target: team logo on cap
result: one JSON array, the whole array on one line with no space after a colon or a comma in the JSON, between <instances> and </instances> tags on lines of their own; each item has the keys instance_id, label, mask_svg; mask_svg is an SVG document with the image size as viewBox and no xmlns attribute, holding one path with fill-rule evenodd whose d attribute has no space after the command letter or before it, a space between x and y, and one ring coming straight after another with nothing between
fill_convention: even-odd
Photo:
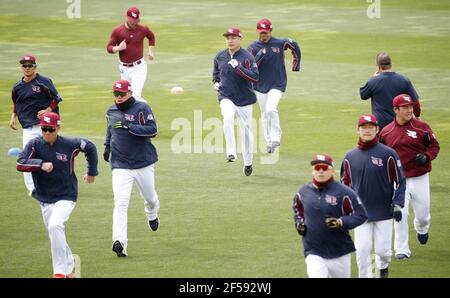
<instances>
[{"instance_id":1,"label":"team logo on cap","mask_svg":"<svg viewBox=\"0 0 450 298\"><path fill-rule=\"evenodd\" d=\"M116 87L120 89L122 89L122 84L120 83L116 83Z\"/></svg>"},{"instance_id":2,"label":"team logo on cap","mask_svg":"<svg viewBox=\"0 0 450 298\"><path fill-rule=\"evenodd\" d=\"M318 155L316 156L317 160L325 161L326 159L327 158L323 155Z\"/></svg>"},{"instance_id":3,"label":"team logo on cap","mask_svg":"<svg viewBox=\"0 0 450 298\"><path fill-rule=\"evenodd\" d=\"M43 121L50 124L51 122L51 118L47 116L44 116L43 119Z\"/></svg>"},{"instance_id":4,"label":"team logo on cap","mask_svg":"<svg viewBox=\"0 0 450 298\"><path fill-rule=\"evenodd\" d=\"M404 100L410 102L411 102L411 98L406 96L404 96Z\"/></svg>"},{"instance_id":5,"label":"team logo on cap","mask_svg":"<svg viewBox=\"0 0 450 298\"><path fill-rule=\"evenodd\" d=\"M369 116L363 116L364 120L368 121L372 121L372 118Z\"/></svg>"},{"instance_id":6,"label":"team logo on cap","mask_svg":"<svg viewBox=\"0 0 450 298\"><path fill-rule=\"evenodd\" d=\"M131 14L133 18L137 18L137 14L134 12L131 13Z\"/></svg>"}]
</instances>

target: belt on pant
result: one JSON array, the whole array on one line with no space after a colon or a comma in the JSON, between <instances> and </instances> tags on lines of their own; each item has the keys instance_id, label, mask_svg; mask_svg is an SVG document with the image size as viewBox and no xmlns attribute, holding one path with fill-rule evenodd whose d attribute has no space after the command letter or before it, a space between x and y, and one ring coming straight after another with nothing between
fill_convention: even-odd
<instances>
[{"instance_id":1,"label":"belt on pant","mask_svg":"<svg viewBox=\"0 0 450 298\"><path fill-rule=\"evenodd\" d=\"M131 67L141 64L142 62L143 61L139 60L132 63L124 63L120 62L122 66L127 67Z\"/></svg>"}]
</instances>

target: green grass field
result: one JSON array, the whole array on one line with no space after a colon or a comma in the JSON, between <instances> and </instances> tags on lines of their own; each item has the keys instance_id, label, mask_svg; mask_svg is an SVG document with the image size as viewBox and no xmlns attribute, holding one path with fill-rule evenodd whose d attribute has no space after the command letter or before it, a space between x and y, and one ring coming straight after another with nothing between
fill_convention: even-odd
<instances>
[{"instance_id":1,"label":"green grass field","mask_svg":"<svg viewBox=\"0 0 450 298\"><path fill-rule=\"evenodd\" d=\"M87 136L97 144L100 157L103 150L106 108L112 103L111 85L119 78L117 56L108 54L105 47L113 27L123 22L123 14L130 5L137 5L141 11L141 22L150 26L156 36L156 59L149 64L148 77L143 94L155 112L160 133L154 141L160 158L156 168L156 184L161 203L161 228L154 234L146 225L143 203L135 187L129 210L129 257L118 259L111 249L113 199L110 166L100 158L99 165L100 175L92 186L80 183L78 203L66 227L68 241L74 253L80 255L82 277L306 277L303 250L292 221L291 198L300 185L310 181L309 160L314 152L329 152L339 165L345 153L356 145L356 120L359 115L370 111L370 103L359 100L359 89L374 72L374 58L377 52L386 51L391 55L395 70L409 77L420 95L422 104L422 118L432 126L442 148L431 173L431 210L432 220L429 244L419 246L411 224L410 243L413 255L406 261L392 260L389 271L392 277L450 277L450 250L448 245L450 220L449 181L450 109L447 97L450 93L450 5L448 1L381 1L381 19L369 19L365 13L369 4L364 0L326 1L267 0L151 1L81 1L81 19L70 19L66 17L67 1L5 0L0 2L0 134L0 277L50 277L52 273L49 239L43 225L38 203L27 196L22 175L15 170L15 159L6 155L10 147L21 147L22 132L8 128L11 110L11 87L22 77L18 59L27 52L37 55L39 72L52 78L61 95L62 135ZM302 51L301 73L289 73L288 89L279 107L283 131L283 137L279 161L273 165L259 162L267 155L258 150L254 158L254 175L246 178L242 173L242 157L234 164L225 164L225 154L190 153L174 154L171 148L172 137L180 130L170 129L175 118L185 118L194 123L194 110L202 111L203 120L214 117L220 119L220 112L211 81L212 63L215 53L225 47L223 32L230 26L240 26L244 34L243 47L257 38L254 25L262 17L268 17L274 24L274 37L292 37L300 43ZM84 174L85 160L79 155L76 165L79 179ZM178 85L186 89L183 95L171 95L169 89ZM356 262L353 257L352 276L357 276ZM254 117L259 120L259 107L254 105ZM203 139L195 139L192 126L192 144ZM203 138L210 132L203 128Z\"/></svg>"}]
</instances>

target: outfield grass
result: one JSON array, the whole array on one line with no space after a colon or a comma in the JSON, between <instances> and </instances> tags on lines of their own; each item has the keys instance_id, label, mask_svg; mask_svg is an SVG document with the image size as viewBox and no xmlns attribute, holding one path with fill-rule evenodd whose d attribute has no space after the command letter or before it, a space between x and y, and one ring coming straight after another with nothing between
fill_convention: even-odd
<instances>
[{"instance_id":1,"label":"outfield grass","mask_svg":"<svg viewBox=\"0 0 450 298\"><path fill-rule=\"evenodd\" d=\"M413 257L403 262L393 260L390 267L391 277L450 277L450 253L447 228L450 224L449 180L450 111L447 97L450 92L450 4L446 1L381 1L381 19L367 19L366 11L368 3L362 0L332 1L258 1L254 0L226 1L178 1L134 1L142 13L141 20L152 28L156 36L156 59L149 64L149 74L143 94L155 112L160 132L154 141L160 158L156 168L156 186L161 202L161 228L154 234L146 226L142 200L135 188L129 210L129 258L118 259L111 250L111 235L113 203L110 165L100 160L100 175L93 185L80 184L78 203L66 228L69 243L73 251L81 257L83 277L307 277L302 249L292 221L291 199L298 187L310 180L309 161L312 154L320 151L332 154L339 165L345 152L356 145L356 119L360 114L370 111L370 103L359 100L359 88L374 72L374 57L378 51L391 53L395 69L412 80L422 100L423 119L433 128L441 145L441 151L430 176L432 220L429 245L419 247L412 228L410 234ZM0 58L2 65L0 73L0 225L2 240L0 244L0 277L50 277L52 272L49 242L36 201L27 197L21 173L15 171L15 160L5 154L10 147L21 147L21 131L13 132L8 126L11 109L10 93L13 85L22 75L17 61L27 51L38 57L38 72L51 77L61 94L62 135L87 136L95 142L101 155L103 148L106 109L112 103L111 84L119 78L117 56L107 54L105 47L112 28L123 21L122 14L130 4L119 1L81 1L81 19L67 19L65 1L11 1L0 1ZM226 48L222 34L228 26L239 25L243 30L245 47L256 38L254 25L261 17L268 17L274 24L274 36L291 37L300 43L302 50L301 73L289 73L288 89L279 105L283 131L280 159L275 165L260 164L265 155L259 149L254 156L254 175L246 178L242 173L242 157L235 164L225 164L223 154L174 154L171 148L172 137L179 131L171 130L172 121L183 117L194 123L194 111L202 111L203 120L221 115L211 83L212 59L218 50ZM82 177L85 166L84 158L79 155L76 166L78 176ZM177 84L187 91L181 95L171 95L168 90ZM255 104L253 116L259 120L259 109ZM353 277L357 274L356 263L353 257ZM203 138L210 131L203 129Z\"/></svg>"}]
</instances>

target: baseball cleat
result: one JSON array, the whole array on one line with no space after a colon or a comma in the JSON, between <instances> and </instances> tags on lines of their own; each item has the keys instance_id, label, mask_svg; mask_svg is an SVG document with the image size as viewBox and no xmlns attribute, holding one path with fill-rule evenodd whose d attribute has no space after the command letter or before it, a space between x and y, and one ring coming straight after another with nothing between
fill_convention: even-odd
<instances>
[{"instance_id":1,"label":"baseball cleat","mask_svg":"<svg viewBox=\"0 0 450 298\"><path fill-rule=\"evenodd\" d=\"M252 165L247 165L249 166L244 166L244 170L243 168L244 173L246 176L250 176L252 173L253 169Z\"/></svg>"},{"instance_id":2,"label":"baseball cleat","mask_svg":"<svg viewBox=\"0 0 450 298\"><path fill-rule=\"evenodd\" d=\"M395 255L395 258L399 260L408 259L409 257L408 255L404 254L399 254Z\"/></svg>"},{"instance_id":3,"label":"baseball cleat","mask_svg":"<svg viewBox=\"0 0 450 298\"><path fill-rule=\"evenodd\" d=\"M114 251L117 255L119 257L126 257L127 255L125 251L124 253L124 247L122 243L118 240L116 240L113 244L112 251Z\"/></svg>"},{"instance_id":4,"label":"baseball cleat","mask_svg":"<svg viewBox=\"0 0 450 298\"><path fill-rule=\"evenodd\" d=\"M56 273L58 274L55 274L54 273L53 278L65 278L67 277L63 274L62 274Z\"/></svg>"},{"instance_id":5,"label":"baseball cleat","mask_svg":"<svg viewBox=\"0 0 450 298\"><path fill-rule=\"evenodd\" d=\"M157 218L153 220L149 220L148 223L149 228L153 231L154 231L158 230L159 226L159 219L157 216Z\"/></svg>"},{"instance_id":6,"label":"baseball cleat","mask_svg":"<svg viewBox=\"0 0 450 298\"><path fill-rule=\"evenodd\" d=\"M228 163L229 162L233 162L236 161L236 156L231 154L229 155L228 155L226 159Z\"/></svg>"},{"instance_id":7,"label":"baseball cleat","mask_svg":"<svg viewBox=\"0 0 450 298\"><path fill-rule=\"evenodd\" d=\"M425 245L427 243L429 236L429 234L427 233L425 234L417 234L417 238L420 243L420 244Z\"/></svg>"}]
</instances>

